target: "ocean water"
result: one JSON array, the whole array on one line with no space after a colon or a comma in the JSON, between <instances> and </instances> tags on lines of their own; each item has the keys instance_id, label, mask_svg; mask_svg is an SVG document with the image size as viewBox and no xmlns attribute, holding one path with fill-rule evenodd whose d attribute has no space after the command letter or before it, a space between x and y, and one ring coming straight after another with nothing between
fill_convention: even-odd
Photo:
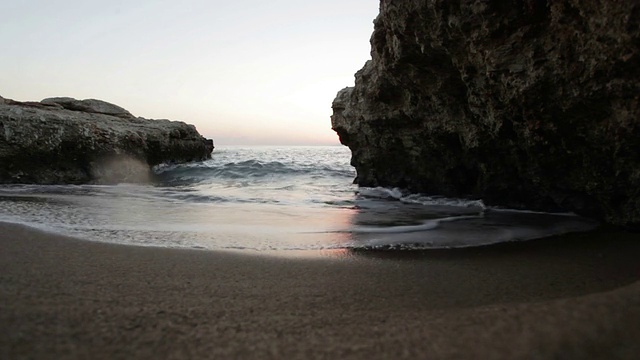
<instances>
[{"instance_id":1,"label":"ocean water","mask_svg":"<svg viewBox=\"0 0 640 360\"><path fill-rule=\"evenodd\" d=\"M304 250L344 251L350 249L424 249L480 246L502 242L530 240L559 234L591 230L598 225L593 221L570 214L551 214L485 207L481 199L456 199L407 193L399 189L375 188L359 188L351 183L356 175L350 164L350 152L346 147L217 147L210 160L200 163L156 167L157 182L145 185L123 184L111 186L81 185L0 185L0 221L20 223L48 231L103 242L151 246L224 250L293 252Z\"/></svg>"}]
</instances>

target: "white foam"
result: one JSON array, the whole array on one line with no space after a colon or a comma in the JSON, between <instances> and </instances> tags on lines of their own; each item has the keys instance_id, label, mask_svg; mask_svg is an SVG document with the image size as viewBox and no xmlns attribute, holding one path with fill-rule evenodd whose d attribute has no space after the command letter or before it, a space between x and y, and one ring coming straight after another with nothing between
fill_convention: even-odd
<instances>
[{"instance_id":1,"label":"white foam","mask_svg":"<svg viewBox=\"0 0 640 360\"><path fill-rule=\"evenodd\" d=\"M481 211L487 208L482 200L456 199L443 197L427 196L422 195L418 194L410 194L399 199L401 201L405 203L425 205L426 206L431 206L435 205L440 206L446 206L466 208L476 208Z\"/></svg>"},{"instance_id":2,"label":"white foam","mask_svg":"<svg viewBox=\"0 0 640 360\"><path fill-rule=\"evenodd\" d=\"M486 209L486 207L483 201L479 199L472 199L450 198L439 196L431 196L420 194L408 193L398 188L393 188L377 187L373 188L367 187L362 187L358 189L357 194L363 197L368 198L380 199L397 200L403 203L410 204L414 204L428 206L442 206L462 208L473 208L482 211Z\"/></svg>"},{"instance_id":3,"label":"white foam","mask_svg":"<svg viewBox=\"0 0 640 360\"><path fill-rule=\"evenodd\" d=\"M399 188L391 188L377 187L373 188L365 187L360 187L357 192L357 194L366 197L384 199L394 199L398 200L402 198L403 194Z\"/></svg>"},{"instance_id":4,"label":"white foam","mask_svg":"<svg viewBox=\"0 0 640 360\"><path fill-rule=\"evenodd\" d=\"M483 216L454 216L450 217L423 221L420 225L409 225L380 227L370 226L357 226L345 232L356 233L405 233L425 231L434 229L444 222L448 222L472 219L480 218Z\"/></svg>"}]
</instances>

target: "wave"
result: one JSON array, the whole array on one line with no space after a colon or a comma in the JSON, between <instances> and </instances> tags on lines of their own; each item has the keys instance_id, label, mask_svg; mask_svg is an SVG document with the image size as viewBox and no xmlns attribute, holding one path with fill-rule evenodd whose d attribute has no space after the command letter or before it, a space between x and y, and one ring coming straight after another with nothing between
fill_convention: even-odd
<instances>
[{"instance_id":1,"label":"wave","mask_svg":"<svg viewBox=\"0 0 640 360\"><path fill-rule=\"evenodd\" d=\"M476 209L479 211L485 211L487 208L481 199L474 199L450 198L440 196L430 196L422 194L410 193L399 188L394 188L374 187L376 188L361 187L357 193L359 196L364 198L379 199L396 200L406 204L412 204L428 206L443 206L463 208Z\"/></svg>"},{"instance_id":2,"label":"wave","mask_svg":"<svg viewBox=\"0 0 640 360\"><path fill-rule=\"evenodd\" d=\"M501 242L520 241L594 229L598 223L569 214L552 214L487 207L480 199L461 199L416 194L397 188L358 188L351 182L356 173L349 165L349 150L339 148L290 149L237 149L215 153L214 158L205 162L177 165L164 165L154 168L159 180L155 184L83 185L0 185L0 221L15 222L94 240L131 244L173 247L203 247L209 249L300 250L323 249L429 249L480 246Z\"/></svg>"},{"instance_id":3,"label":"wave","mask_svg":"<svg viewBox=\"0 0 640 360\"><path fill-rule=\"evenodd\" d=\"M245 161L231 162L220 164L212 161L208 161L191 164L169 165L163 165L155 167L154 171L161 182L176 183L183 183L198 182L213 178L233 180L246 179L258 179L270 177L279 177L308 175L315 178L332 177L337 177L352 178L354 175L353 170L345 167L337 168L309 163L303 163L299 164L276 161L244 160Z\"/></svg>"}]
</instances>

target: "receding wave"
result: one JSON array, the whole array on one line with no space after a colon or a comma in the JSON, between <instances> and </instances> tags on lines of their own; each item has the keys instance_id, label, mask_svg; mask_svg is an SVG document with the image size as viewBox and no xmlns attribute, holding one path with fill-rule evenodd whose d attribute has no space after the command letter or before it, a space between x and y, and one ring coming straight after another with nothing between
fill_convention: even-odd
<instances>
[{"instance_id":1,"label":"receding wave","mask_svg":"<svg viewBox=\"0 0 640 360\"><path fill-rule=\"evenodd\" d=\"M354 249L377 249L404 250L458 248L488 245L507 242L524 241L576 232L590 231L598 226L598 222L569 213L555 213L487 207L480 199L461 199L410 193L401 189L377 187L358 189L355 208L359 211L352 217L352 226L339 232L351 233L351 243L348 247Z\"/></svg>"},{"instance_id":2,"label":"receding wave","mask_svg":"<svg viewBox=\"0 0 640 360\"><path fill-rule=\"evenodd\" d=\"M371 227L362 228L358 226L353 227L353 241L350 248L357 249L371 249L410 250L459 248L490 245L500 243L532 240L571 233L589 231L594 229L598 226L597 222L574 215L510 211L505 210L497 211L489 210L477 216L463 216L429 220L420 225L410 226L394 226L377 230Z\"/></svg>"},{"instance_id":3,"label":"receding wave","mask_svg":"<svg viewBox=\"0 0 640 360\"><path fill-rule=\"evenodd\" d=\"M455 216L451 217L429 220L424 221L419 224L415 225L384 226L356 226L346 231L346 232L355 233L382 234L394 234L418 232L435 229L442 223L447 222L459 221L464 220L481 218L483 216Z\"/></svg>"}]
</instances>

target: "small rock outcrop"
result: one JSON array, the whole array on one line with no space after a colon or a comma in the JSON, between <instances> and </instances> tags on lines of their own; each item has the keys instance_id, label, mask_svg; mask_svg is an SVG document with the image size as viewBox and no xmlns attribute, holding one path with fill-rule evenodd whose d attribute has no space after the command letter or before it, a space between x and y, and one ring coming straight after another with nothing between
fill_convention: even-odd
<instances>
[{"instance_id":1,"label":"small rock outcrop","mask_svg":"<svg viewBox=\"0 0 640 360\"><path fill-rule=\"evenodd\" d=\"M38 102L20 102L0 97L0 183L61 184L77 184L86 183L105 184L125 182L146 182L152 178L151 167L163 163L178 163L204 160L210 158L214 142L201 136L193 126L182 122L163 120L152 120L136 117L121 107L99 100L78 100L70 98L51 98Z\"/></svg>"},{"instance_id":2,"label":"small rock outcrop","mask_svg":"<svg viewBox=\"0 0 640 360\"><path fill-rule=\"evenodd\" d=\"M342 143L350 147L358 184L365 186L398 186L417 192L460 197L478 197L493 205L541 210L566 210L597 218L613 224L640 225L640 5L637 1L519 0L510 1L382 0L371 41L373 58L356 74L356 87L341 90L333 103L332 125Z\"/></svg>"}]
</instances>

